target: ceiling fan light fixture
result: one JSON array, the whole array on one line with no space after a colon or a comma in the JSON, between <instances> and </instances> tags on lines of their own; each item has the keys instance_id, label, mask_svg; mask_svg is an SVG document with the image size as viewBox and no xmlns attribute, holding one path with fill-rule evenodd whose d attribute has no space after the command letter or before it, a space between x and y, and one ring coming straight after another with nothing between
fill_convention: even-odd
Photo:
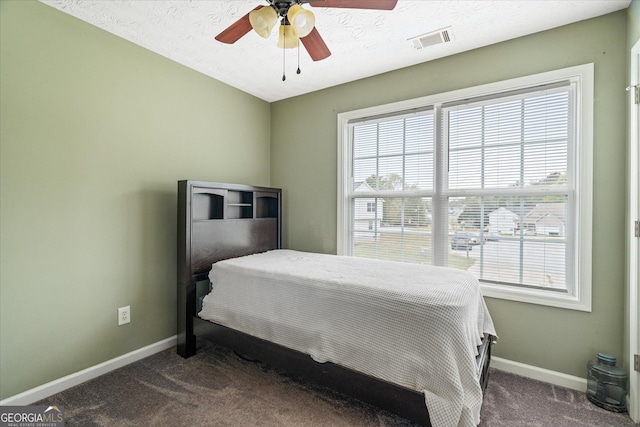
<instances>
[{"instance_id":1,"label":"ceiling fan light fixture","mask_svg":"<svg viewBox=\"0 0 640 427\"><path fill-rule=\"evenodd\" d=\"M315 17L313 13L305 9L298 4L294 4L289 9L287 13L287 18L290 23L294 33L299 38L307 37L313 29L315 25Z\"/></svg>"},{"instance_id":2,"label":"ceiling fan light fixture","mask_svg":"<svg viewBox=\"0 0 640 427\"><path fill-rule=\"evenodd\" d=\"M282 24L279 28L279 36L278 38L277 47L282 48L294 48L298 46L299 39L294 33L292 29L292 25L286 24Z\"/></svg>"},{"instance_id":3,"label":"ceiling fan light fixture","mask_svg":"<svg viewBox=\"0 0 640 427\"><path fill-rule=\"evenodd\" d=\"M273 28L277 22L278 16L277 12L271 7L267 6L268 7L263 7L257 10L254 10L249 13L249 19L251 26L257 34L264 38L268 38L270 35Z\"/></svg>"}]
</instances>

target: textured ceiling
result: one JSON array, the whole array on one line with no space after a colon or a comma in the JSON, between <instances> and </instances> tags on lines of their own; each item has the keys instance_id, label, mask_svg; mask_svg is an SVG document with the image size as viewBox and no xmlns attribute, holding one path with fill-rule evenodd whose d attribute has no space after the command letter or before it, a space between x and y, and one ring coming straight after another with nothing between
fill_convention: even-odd
<instances>
[{"instance_id":1,"label":"textured ceiling","mask_svg":"<svg viewBox=\"0 0 640 427\"><path fill-rule=\"evenodd\" d=\"M435 59L627 8L631 0L509 0L416 1L400 0L393 11L322 8L303 5L316 15L316 27L333 54L327 59L313 63L302 46L299 60L302 73L297 75L298 54L296 49L283 50L276 47L277 33L275 27L270 39L263 39L252 31L231 46L218 42L213 37L258 5L267 5L265 0L158 0L154 1L132 0L39 0L44 3L193 69L270 102L287 98ZM407 39L451 26L452 42L419 49L412 48ZM287 79L282 81L284 60Z\"/></svg>"}]
</instances>

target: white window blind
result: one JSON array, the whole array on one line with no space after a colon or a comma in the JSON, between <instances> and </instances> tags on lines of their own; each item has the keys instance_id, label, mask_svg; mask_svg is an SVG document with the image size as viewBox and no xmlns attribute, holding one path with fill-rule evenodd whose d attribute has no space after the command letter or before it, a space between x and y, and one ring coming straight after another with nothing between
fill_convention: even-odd
<instances>
[{"instance_id":1,"label":"white window blind","mask_svg":"<svg viewBox=\"0 0 640 427\"><path fill-rule=\"evenodd\" d=\"M371 119L352 124L353 144L353 183L351 199L351 230L352 254L356 256L424 263L432 263L431 240L431 198L426 196L433 194L434 160L434 116L430 110L388 118Z\"/></svg>"},{"instance_id":2,"label":"white window blind","mask_svg":"<svg viewBox=\"0 0 640 427\"><path fill-rule=\"evenodd\" d=\"M469 270L483 281L520 286L538 287L566 292L570 285L567 279L567 258L571 256L567 238L574 232L567 220L572 201L570 197L574 181L569 170L569 151L573 136L572 86L568 82L548 88L544 87L511 96L500 96L487 100L443 108L443 127L445 144L448 149L448 170L446 188L450 206L454 208L450 222L453 233L450 259L464 251ZM468 248L455 244L454 240L467 235L472 241ZM466 257L466 251L474 251L473 255Z\"/></svg>"},{"instance_id":3,"label":"white window blind","mask_svg":"<svg viewBox=\"0 0 640 427\"><path fill-rule=\"evenodd\" d=\"M465 269L478 277L487 295L590 311L591 183L591 135L593 66L587 65L360 111L340 114L339 163L338 254L439 265Z\"/></svg>"}]
</instances>

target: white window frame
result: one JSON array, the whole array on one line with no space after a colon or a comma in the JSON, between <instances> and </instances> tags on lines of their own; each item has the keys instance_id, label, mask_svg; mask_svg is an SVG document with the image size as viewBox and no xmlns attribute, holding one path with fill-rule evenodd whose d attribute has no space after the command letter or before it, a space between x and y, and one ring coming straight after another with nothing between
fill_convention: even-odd
<instances>
[{"instance_id":1,"label":"white window frame","mask_svg":"<svg viewBox=\"0 0 640 427\"><path fill-rule=\"evenodd\" d=\"M576 223L576 231L570 243L574 259L567 259L571 264L573 283L569 284L569 292L565 293L532 288L480 282L484 296L590 312L592 308L592 198L593 176L593 127L594 67L591 63L444 93L341 113L337 117L337 251L338 255L351 255L351 196L353 187L351 154L350 123L370 117L398 114L412 110L434 107L437 116L442 105L471 98L487 96L570 80L576 89L576 121L574 130L576 134L576 146L569 149L569 162L575 162L573 178L577 181L574 197L576 209L567 220ZM442 240L446 245L447 232L435 228L433 241ZM437 134L441 125L440 120L436 120ZM436 167L434 173L442 168Z\"/></svg>"}]
</instances>

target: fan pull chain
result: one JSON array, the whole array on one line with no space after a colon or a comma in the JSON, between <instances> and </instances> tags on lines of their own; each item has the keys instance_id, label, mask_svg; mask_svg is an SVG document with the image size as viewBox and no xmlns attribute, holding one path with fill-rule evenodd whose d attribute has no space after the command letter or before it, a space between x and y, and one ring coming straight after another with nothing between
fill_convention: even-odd
<instances>
[{"instance_id":1,"label":"fan pull chain","mask_svg":"<svg viewBox=\"0 0 640 427\"><path fill-rule=\"evenodd\" d=\"M300 63L300 39L298 39L297 44L298 67L296 72L298 75L301 74Z\"/></svg>"},{"instance_id":2,"label":"fan pull chain","mask_svg":"<svg viewBox=\"0 0 640 427\"><path fill-rule=\"evenodd\" d=\"M283 74L282 79L283 83L286 79L285 70L286 46L286 26L284 26L283 31Z\"/></svg>"},{"instance_id":3,"label":"fan pull chain","mask_svg":"<svg viewBox=\"0 0 640 427\"><path fill-rule=\"evenodd\" d=\"M286 30L286 26L284 26L283 33L283 69L282 82L286 81ZM298 37L297 42L297 68L296 72L298 75L301 74L300 63L300 41Z\"/></svg>"},{"instance_id":4,"label":"fan pull chain","mask_svg":"<svg viewBox=\"0 0 640 427\"><path fill-rule=\"evenodd\" d=\"M285 40L283 42L283 72L282 79L283 83L286 79L285 70L285 60L286 54L285 56L286 50L286 28L282 31L284 31Z\"/></svg>"}]
</instances>

